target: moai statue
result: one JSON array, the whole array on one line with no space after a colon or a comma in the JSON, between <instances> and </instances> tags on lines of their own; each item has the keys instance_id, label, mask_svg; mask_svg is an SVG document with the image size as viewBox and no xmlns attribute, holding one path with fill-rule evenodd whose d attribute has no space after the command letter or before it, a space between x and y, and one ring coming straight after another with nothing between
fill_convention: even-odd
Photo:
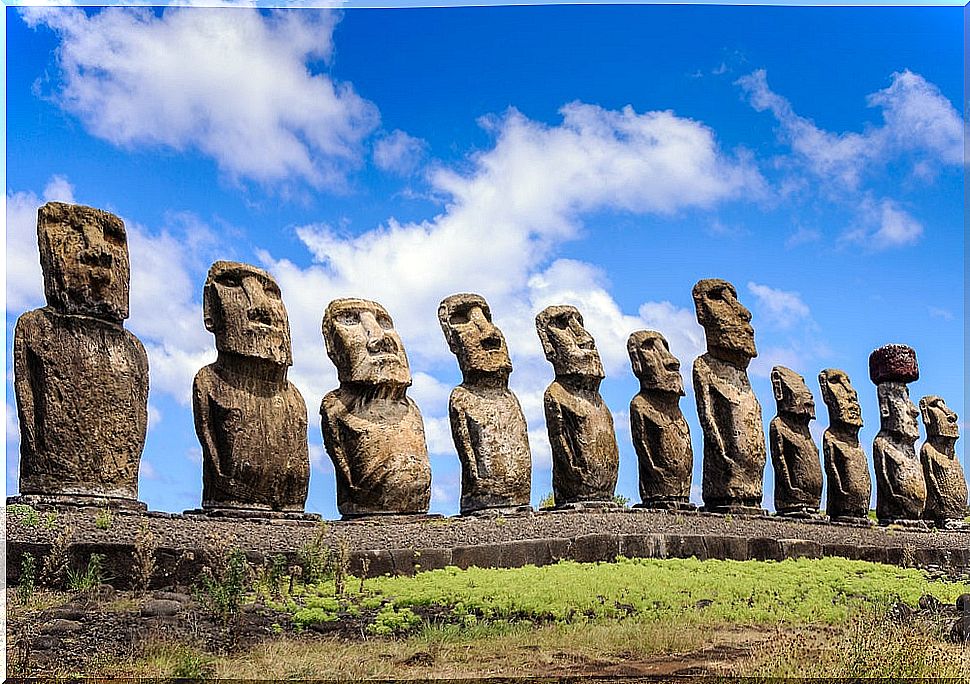
<instances>
[{"instance_id":1,"label":"moai statue","mask_svg":"<svg viewBox=\"0 0 970 684\"><path fill-rule=\"evenodd\" d=\"M915 350L903 345L887 345L876 350L870 355L869 364L870 378L876 384L881 418L881 428L874 441L873 452L877 489L876 513L880 524L899 524L915 527L925 526L921 520L927 493L922 470L914 445L919 436L918 421L919 411L909 398L907 383L918 379L919 374Z\"/></svg>"},{"instance_id":2,"label":"moai statue","mask_svg":"<svg viewBox=\"0 0 970 684\"><path fill-rule=\"evenodd\" d=\"M403 344L387 311L379 304L368 300L348 298L333 300L326 309L322 327L328 355L337 368L340 387L325 395L320 408L324 443L335 468L338 510L346 518L382 514L423 514L428 511L431 491L431 473L422 418L417 405L405 394L412 380Z\"/></svg>"},{"instance_id":3,"label":"moai statue","mask_svg":"<svg viewBox=\"0 0 970 684\"><path fill-rule=\"evenodd\" d=\"M827 484L826 513L833 522L867 525L872 524L868 517L871 493L871 482L866 454L860 444L859 435L863 423L858 396L845 372L838 369L825 369L819 373L819 383L823 399L828 409L829 425L823 436L823 454Z\"/></svg>"},{"instance_id":4,"label":"moai statue","mask_svg":"<svg viewBox=\"0 0 970 684\"><path fill-rule=\"evenodd\" d=\"M960 461L956 457L955 444L959 437L958 415L947 407L943 399L938 396L928 396L921 399L919 405L927 435L926 441L921 448L920 455L927 491L926 503L923 518L944 529L963 529L967 510L968 487Z\"/></svg>"},{"instance_id":5,"label":"moai statue","mask_svg":"<svg viewBox=\"0 0 970 684\"><path fill-rule=\"evenodd\" d=\"M627 345L633 372L640 382L640 392L634 396L630 404L631 433L639 464L639 489L642 502L639 507L684 510L693 510L694 506L689 503L693 458L689 428L679 406L680 398L685 394L678 360L670 351L666 340L659 332L642 330L630 334Z\"/></svg>"},{"instance_id":6,"label":"moai statue","mask_svg":"<svg viewBox=\"0 0 970 684\"><path fill-rule=\"evenodd\" d=\"M612 505L618 475L619 457L611 412L599 393L599 386L605 374L593 337L585 330L581 313L573 306L549 306L536 316L536 328L546 357L554 367L555 379L544 392L544 410L553 460L553 489L556 507L578 507Z\"/></svg>"},{"instance_id":7,"label":"moai statue","mask_svg":"<svg viewBox=\"0 0 970 684\"><path fill-rule=\"evenodd\" d=\"M452 391L449 402L449 411L452 434L462 467L461 513L465 514L488 510L530 511L531 477L531 457L526 420L518 400L508 387L512 365L503 333L492 323L490 309L485 299L476 294L456 294L443 299L438 310L438 318L449 348L457 357L464 381Z\"/></svg>"},{"instance_id":8,"label":"moai statue","mask_svg":"<svg viewBox=\"0 0 970 684\"><path fill-rule=\"evenodd\" d=\"M780 515L794 517L817 517L822 493L822 472L818 449L811 435L809 424L815 417L815 405L813 397L802 376L785 367L775 366L771 372L771 381L778 412L769 425L769 443L774 475L774 503L776 512Z\"/></svg>"},{"instance_id":9,"label":"moai statue","mask_svg":"<svg viewBox=\"0 0 970 684\"><path fill-rule=\"evenodd\" d=\"M21 436L19 499L26 503L83 504L100 500L120 508L145 509L137 500L139 467L147 430L148 358L140 341L122 326L129 313L129 261L125 225L119 217L91 207L51 202L38 209L37 233L47 306L23 314L17 321L14 337L14 376Z\"/></svg>"},{"instance_id":10,"label":"moai statue","mask_svg":"<svg viewBox=\"0 0 970 684\"><path fill-rule=\"evenodd\" d=\"M278 285L268 272L247 264L219 260L211 266L203 290L204 327L215 335L217 361L200 369L193 382L193 409L195 428L203 451L203 480L202 511L218 515L302 514L306 501L310 471L307 436L307 408L301 393L286 377L292 363L289 321Z\"/></svg>"},{"instance_id":11,"label":"moai statue","mask_svg":"<svg viewBox=\"0 0 970 684\"><path fill-rule=\"evenodd\" d=\"M760 405L752 389L746 370L750 360L757 356L750 312L739 302L733 284L721 279L704 279L695 284L692 293L698 321L705 331L707 352L696 359L693 368L693 383L704 447L702 493L706 510L713 512L762 514L763 475L767 457Z\"/></svg>"}]
</instances>

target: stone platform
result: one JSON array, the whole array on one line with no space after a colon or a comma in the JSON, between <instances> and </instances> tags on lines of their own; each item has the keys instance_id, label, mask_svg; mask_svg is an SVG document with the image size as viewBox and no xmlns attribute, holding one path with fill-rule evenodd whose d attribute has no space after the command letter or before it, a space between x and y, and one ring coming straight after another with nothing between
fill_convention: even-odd
<instances>
[{"instance_id":1,"label":"stone platform","mask_svg":"<svg viewBox=\"0 0 970 684\"><path fill-rule=\"evenodd\" d=\"M107 579L121 589L130 581L135 546L148 528L157 548L155 586L191 583L215 549L243 548L252 562L261 563L271 555L281 554L295 563L301 548L316 538L330 547L347 546L350 572L360 575L407 574L449 566L514 567L530 564L540 565L567 559L583 562L610 561L618 557L781 560L787 558L832 556L930 569L935 572L961 576L970 573L970 531L919 531L782 519L774 516L747 516L633 509L531 512L492 517L405 518L386 517L345 521L218 519L162 513L117 512L106 530L96 526L97 509L62 510L52 522L42 514L38 523L28 527L14 515L7 519L7 582L17 582L23 554L28 552L39 558L47 554L59 536L74 563L81 567L93 553L103 554Z\"/></svg>"}]
</instances>

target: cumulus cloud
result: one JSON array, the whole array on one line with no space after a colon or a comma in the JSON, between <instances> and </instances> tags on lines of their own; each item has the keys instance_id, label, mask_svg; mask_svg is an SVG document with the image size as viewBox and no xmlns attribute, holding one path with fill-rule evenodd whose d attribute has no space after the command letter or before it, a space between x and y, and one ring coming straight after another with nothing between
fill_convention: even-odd
<instances>
[{"instance_id":1,"label":"cumulus cloud","mask_svg":"<svg viewBox=\"0 0 970 684\"><path fill-rule=\"evenodd\" d=\"M883 125L870 127L861 132L836 133L821 129L811 120L796 113L787 99L771 90L768 84L766 71L762 68L736 81L757 111L770 111L779 123L781 135L804 165L817 176L857 189L863 177L875 166L908 154L912 156L914 172L926 176L928 164L959 165L963 163L963 127L959 113L935 85L909 70L893 73L890 86L866 97L868 105L882 109Z\"/></svg>"},{"instance_id":2,"label":"cumulus cloud","mask_svg":"<svg viewBox=\"0 0 970 684\"><path fill-rule=\"evenodd\" d=\"M61 40L56 55L57 77L53 84L53 100L82 121L90 133L121 147L161 146L180 151L194 149L213 159L228 177L272 184L294 181L317 187L341 187L347 174L363 161L362 140L376 128L379 116L375 107L356 93L352 86L315 71L317 64L332 57L332 34L338 15L327 11L268 12L239 8L232 10L169 8L156 15L150 8L105 8L91 15L78 8L22 7L23 19L32 27L47 26Z\"/></svg>"},{"instance_id":3,"label":"cumulus cloud","mask_svg":"<svg viewBox=\"0 0 970 684\"><path fill-rule=\"evenodd\" d=\"M797 323L810 318L810 309L803 301L798 293L774 288L753 282L748 282L748 289L756 298L759 313L762 319L782 329L789 329Z\"/></svg>"},{"instance_id":4,"label":"cumulus cloud","mask_svg":"<svg viewBox=\"0 0 970 684\"><path fill-rule=\"evenodd\" d=\"M845 232L842 237L843 241L861 244L870 249L875 251L908 246L917 243L924 233L923 225L891 199L885 198L878 201L866 196L860 203L858 213L859 225Z\"/></svg>"},{"instance_id":5,"label":"cumulus cloud","mask_svg":"<svg viewBox=\"0 0 970 684\"><path fill-rule=\"evenodd\" d=\"M411 136L400 130L396 130L388 135L379 139L374 145L373 156L375 165L382 170L404 175L408 174L416 168L425 152L427 145L424 140Z\"/></svg>"}]
</instances>

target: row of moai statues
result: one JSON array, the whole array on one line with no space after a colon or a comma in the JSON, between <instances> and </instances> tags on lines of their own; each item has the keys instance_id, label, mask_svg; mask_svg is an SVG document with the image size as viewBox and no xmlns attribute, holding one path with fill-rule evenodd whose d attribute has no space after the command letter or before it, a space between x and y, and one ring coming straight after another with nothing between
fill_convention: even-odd
<instances>
[{"instance_id":1,"label":"row of moai statues","mask_svg":"<svg viewBox=\"0 0 970 684\"><path fill-rule=\"evenodd\" d=\"M38 240L48 305L19 318L14 341L15 388L21 429L20 498L37 503L76 504L94 500L137 509L138 470L147 428L148 360L141 343L127 330L129 265L124 223L106 211L50 202L38 210ZM196 374L192 393L195 428L203 450L202 512L217 514L303 514L310 475L305 401L286 375L292 363L289 323L278 285L268 272L250 265L219 260L210 268L203 291L204 325L215 336L217 359ZM412 379L404 346L387 311L378 303L361 299L337 299L326 308L322 328L327 353L337 369L339 387L324 397L320 409L323 440L335 469L338 509L345 517L427 513L430 504L431 472L420 409L406 394ZM437 316L447 344L458 360L463 380L448 400L451 429L462 468L461 513L530 510L532 461L525 416L508 383L512 366L506 342L482 296L458 293L442 300ZM706 332L707 352L694 361L693 382L703 437L703 499L709 512L761 513L763 474L767 459L761 409L745 370L756 354L751 316L728 281L702 280L692 289L697 318ZM966 512L967 487L954 447L958 434L956 416L938 396L920 401L928 438L916 458L917 412L905 386L919 376L913 351L894 344L873 353L869 373L878 388L882 427L873 447L877 486L877 515L884 522L960 524ZM612 415L598 391L605 372L594 342L575 306L549 306L536 316L536 330L556 377L544 394L544 410L552 453L554 501L559 508L611 506L620 462ZM628 353L641 389L630 404L631 431L639 462L641 507L688 509L693 460L689 429L678 403L684 392L679 363L658 331L636 331L628 339ZM822 466L809 427L816 406L802 376L778 366L770 373L778 411L769 431L778 514L817 517L822 491ZM858 399L845 373L831 368L818 376L831 421L822 442L828 487L826 513L835 521L865 522L870 498L869 464L857 436L863 424Z\"/></svg>"}]
</instances>

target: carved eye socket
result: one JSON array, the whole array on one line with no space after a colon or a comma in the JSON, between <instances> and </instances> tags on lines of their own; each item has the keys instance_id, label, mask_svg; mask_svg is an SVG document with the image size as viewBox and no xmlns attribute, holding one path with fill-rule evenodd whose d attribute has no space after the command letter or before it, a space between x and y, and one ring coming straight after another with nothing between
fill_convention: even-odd
<instances>
[{"instance_id":1,"label":"carved eye socket","mask_svg":"<svg viewBox=\"0 0 970 684\"><path fill-rule=\"evenodd\" d=\"M389 316L379 312L376 316L376 320L383 330L388 330L393 328L393 324Z\"/></svg>"},{"instance_id":2,"label":"carved eye socket","mask_svg":"<svg viewBox=\"0 0 970 684\"><path fill-rule=\"evenodd\" d=\"M449 317L449 323L453 325L461 325L469 322L468 309L459 309L454 311L453 311Z\"/></svg>"},{"instance_id":3,"label":"carved eye socket","mask_svg":"<svg viewBox=\"0 0 970 684\"><path fill-rule=\"evenodd\" d=\"M338 312L335 316L335 321L340 324L349 326L359 324L359 316L357 312L347 310Z\"/></svg>"},{"instance_id":4,"label":"carved eye socket","mask_svg":"<svg viewBox=\"0 0 970 684\"><path fill-rule=\"evenodd\" d=\"M270 296L278 300L281 300L281 293L279 289L275 284L271 283L264 283L264 291Z\"/></svg>"},{"instance_id":5,"label":"carved eye socket","mask_svg":"<svg viewBox=\"0 0 970 684\"><path fill-rule=\"evenodd\" d=\"M565 330L569 327L570 319L569 314L562 314L557 316L550 320L550 324L551 326L561 330Z\"/></svg>"},{"instance_id":6,"label":"carved eye socket","mask_svg":"<svg viewBox=\"0 0 970 684\"><path fill-rule=\"evenodd\" d=\"M228 287L241 287L241 279L237 275L233 274L224 274L217 279L217 282L221 285Z\"/></svg>"}]
</instances>

